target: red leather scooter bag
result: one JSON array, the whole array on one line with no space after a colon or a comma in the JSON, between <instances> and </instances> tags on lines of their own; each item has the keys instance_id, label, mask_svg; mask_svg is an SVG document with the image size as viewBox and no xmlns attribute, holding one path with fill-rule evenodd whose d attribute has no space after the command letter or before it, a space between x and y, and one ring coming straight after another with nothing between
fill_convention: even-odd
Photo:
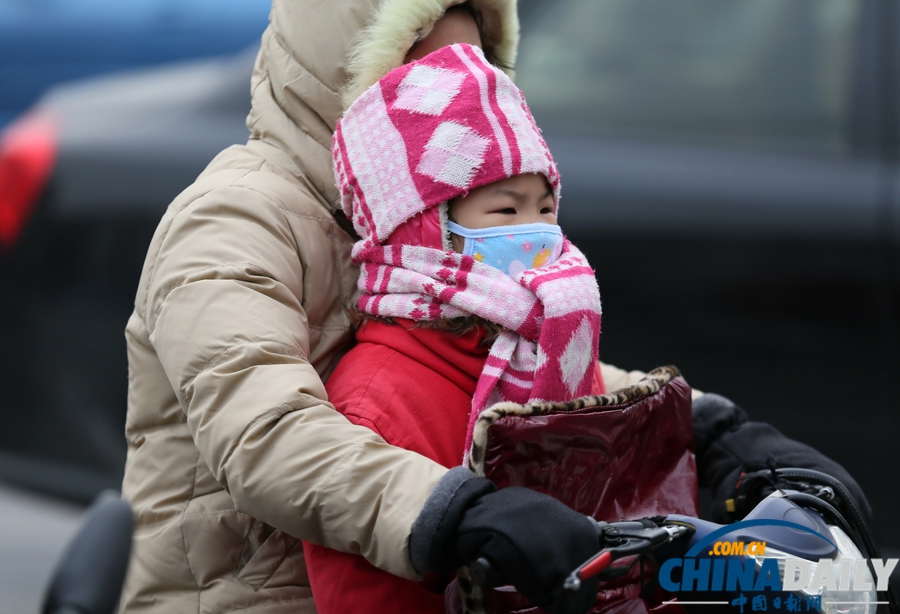
<instances>
[{"instance_id":1,"label":"red leather scooter bag","mask_svg":"<svg viewBox=\"0 0 900 614\"><path fill-rule=\"evenodd\" d=\"M502 402L483 411L475 427L469 465L478 474L493 480L499 487L524 486L551 495L576 510L598 520L615 521L675 513L698 516L697 477L693 447L690 388L674 366L655 369L636 385L601 396L585 397L571 402L521 405ZM605 584L591 613L640 614L664 610L657 596L641 599L641 580L636 568L627 577ZM474 594L477 612L540 612L507 586Z\"/></svg>"}]
</instances>

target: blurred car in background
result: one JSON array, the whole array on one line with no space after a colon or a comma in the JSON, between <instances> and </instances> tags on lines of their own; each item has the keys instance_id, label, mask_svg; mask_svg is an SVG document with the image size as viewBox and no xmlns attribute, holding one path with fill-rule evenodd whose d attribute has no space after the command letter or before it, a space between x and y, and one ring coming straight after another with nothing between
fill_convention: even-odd
<instances>
[{"instance_id":1,"label":"blurred car in background","mask_svg":"<svg viewBox=\"0 0 900 614\"><path fill-rule=\"evenodd\" d=\"M83 80L54 88L0 137L0 417L6 424L0 431L0 478L86 502L101 489L120 486L125 452L123 436L127 371L123 333L150 238L166 206L222 148L248 139L244 122L250 108L249 83L256 47L238 54Z\"/></svg>"},{"instance_id":2,"label":"blurred car in background","mask_svg":"<svg viewBox=\"0 0 900 614\"><path fill-rule=\"evenodd\" d=\"M48 86L64 81L140 66L236 52L257 41L267 24L270 0L129 0L125 2L110 0L0 0L0 96L0 128L34 102Z\"/></svg>"},{"instance_id":3,"label":"blurred car in background","mask_svg":"<svg viewBox=\"0 0 900 614\"><path fill-rule=\"evenodd\" d=\"M900 175L897 163L900 14L893 3L865 0L520 0L523 31L517 76L560 167L563 179L561 224L596 267L605 308L600 357L620 367L645 369L675 363L695 387L732 397L756 419L770 421L789 435L813 445L845 465L867 491L876 513L876 533L888 550L900 551L900 530L885 517L900 504L900 494L883 479L896 465L894 449L900 418L894 385L900 364ZM84 499L121 476L127 369L122 334L149 239L168 203L223 146L245 140L252 51L234 56L56 87L9 130L0 149L0 328L0 413L0 477ZM32 182L9 182L11 159Z\"/></svg>"}]
</instances>

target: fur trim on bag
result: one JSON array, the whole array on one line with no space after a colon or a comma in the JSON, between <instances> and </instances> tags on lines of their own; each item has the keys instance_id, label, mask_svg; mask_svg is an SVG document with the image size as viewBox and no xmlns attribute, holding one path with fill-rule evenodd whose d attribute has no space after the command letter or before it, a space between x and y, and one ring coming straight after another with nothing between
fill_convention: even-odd
<instances>
[{"instance_id":1,"label":"fur trim on bag","mask_svg":"<svg viewBox=\"0 0 900 614\"><path fill-rule=\"evenodd\" d=\"M591 407L608 407L627 404L655 394L665 385L681 374L675 366L662 366L651 371L635 384L600 396L586 396L568 402L519 404L508 402L497 403L483 410L480 414L474 427L471 448L468 457L468 467L479 477L484 477L485 472L484 462L487 444L488 430L493 423L507 415L541 415L551 413L576 411Z\"/></svg>"},{"instance_id":2,"label":"fur trim on bag","mask_svg":"<svg viewBox=\"0 0 900 614\"><path fill-rule=\"evenodd\" d=\"M347 60L348 81L342 92L342 99L345 110L365 91L390 71L402 65L405 57L414 44L428 35L434 24L450 6L461 4L460 0L383 0L376 10L371 22L362 32ZM519 35L519 27L516 0L469 0L469 4L475 12L481 29L482 40L487 56L512 77Z\"/></svg>"}]
</instances>

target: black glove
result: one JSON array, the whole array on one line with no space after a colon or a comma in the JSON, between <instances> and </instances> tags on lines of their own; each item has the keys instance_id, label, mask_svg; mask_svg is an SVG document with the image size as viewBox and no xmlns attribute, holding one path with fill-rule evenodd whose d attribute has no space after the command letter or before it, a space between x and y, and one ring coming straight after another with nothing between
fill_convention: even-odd
<instances>
[{"instance_id":1,"label":"black glove","mask_svg":"<svg viewBox=\"0 0 900 614\"><path fill-rule=\"evenodd\" d=\"M549 496L526 489L514 487L499 490L488 480L476 477L463 467L452 470L440 481L414 524L410 538L410 554L413 565L419 573L446 572L485 556L528 601L554 614L584 614L595 602L599 586L599 578L585 581L577 592L562 589L563 581L572 571L598 551L600 545L597 531L590 520Z\"/></svg>"},{"instance_id":2,"label":"black glove","mask_svg":"<svg viewBox=\"0 0 900 614\"><path fill-rule=\"evenodd\" d=\"M871 508L861 488L843 467L806 444L788 438L769 424L749 421L746 413L728 399L715 394L706 394L693 401L693 425L697 463L700 485L711 487L713 494L711 513L712 519L720 524L735 521L726 508L726 502L734 497L741 474L773 467L778 468L792 467L816 470L834 477L847 487L864 516L867 523L871 521Z\"/></svg>"}]
</instances>

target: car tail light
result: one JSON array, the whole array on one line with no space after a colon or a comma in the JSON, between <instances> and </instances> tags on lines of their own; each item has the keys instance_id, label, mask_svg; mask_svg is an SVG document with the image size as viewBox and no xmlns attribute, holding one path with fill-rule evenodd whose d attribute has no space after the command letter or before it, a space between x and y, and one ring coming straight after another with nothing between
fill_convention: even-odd
<instances>
[{"instance_id":1,"label":"car tail light","mask_svg":"<svg viewBox=\"0 0 900 614\"><path fill-rule=\"evenodd\" d=\"M58 123L50 113L36 111L24 116L9 126L0 138L0 248L9 249L16 242L48 179L56 156Z\"/></svg>"}]
</instances>

